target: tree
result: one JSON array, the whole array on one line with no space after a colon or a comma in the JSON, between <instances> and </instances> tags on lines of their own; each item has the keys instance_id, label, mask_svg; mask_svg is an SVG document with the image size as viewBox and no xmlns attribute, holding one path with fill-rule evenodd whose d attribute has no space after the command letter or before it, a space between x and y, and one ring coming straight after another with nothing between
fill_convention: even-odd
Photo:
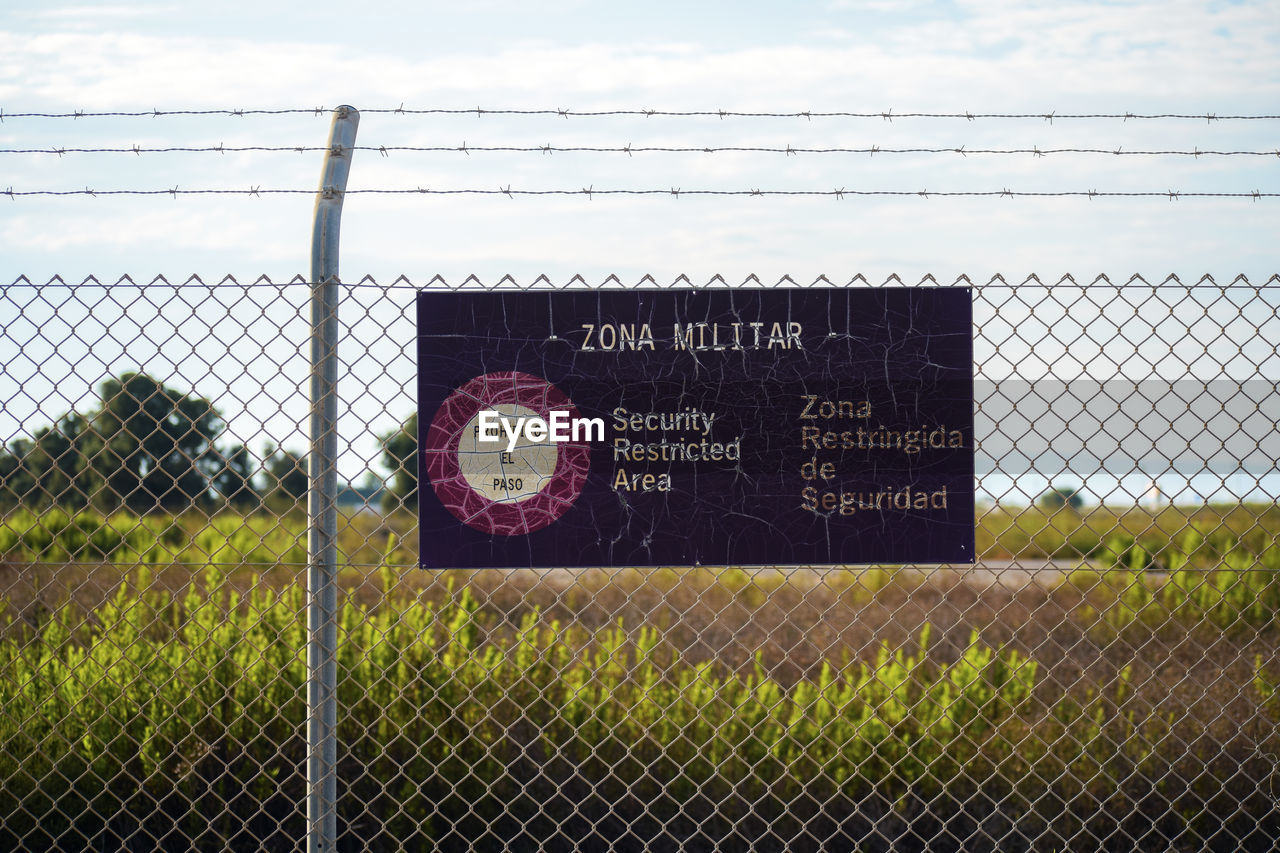
<instances>
[{"instance_id":1,"label":"tree","mask_svg":"<svg viewBox=\"0 0 1280 853\"><path fill-rule=\"evenodd\" d=\"M213 486L231 507L244 511L257 507L261 502L261 497L253 483L255 465L252 456L247 447L240 443L232 446L225 455L218 453L224 466L214 477Z\"/></svg>"},{"instance_id":2,"label":"tree","mask_svg":"<svg viewBox=\"0 0 1280 853\"><path fill-rule=\"evenodd\" d=\"M39 480L33 474L31 468L31 458L34 448L34 441L27 439L18 439L8 448L0 447L0 508L15 505L36 505L39 501Z\"/></svg>"},{"instance_id":3,"label":"tree","mask_svg":"<svg viewBox=\"0 0 1280 853\"><path fill-rule=\"evenodd\" d=\"M389 513L402 509L416 511L418 504L418 476L417 447L418 417L415 413L410 415L396 431L380 437L384 447L383 463L391 473L390 487L385 491L382 500L382 511Z\"/></svg>"},{"instance_id":4,"label":"tree","mask_svg":"<svg viewBox=\"0 0 1280 853\"><path fill-rule=\"evenodd\" d=\"M1037 502L1042 509L1051 512L1067 507L1074 511L1079 511L1084 505L1084 499L1078 487L1072 486L1055 485L1041 495Z\"/></svg>"},{"instance_id":5,"label":"tree","mask_svg":"<svg viewBox=\"0 0 1280 853\"><path fill-rule=\"evenodd\" d=\"M243 492L236 475L249 472L250 457L232 451L233 465L214 444L224 429L223 420L208 399L171 389L144 373L129 372L100 384L98 405L87 414L67 413L52 424L0 451L0 501L40 507L52 504L75 509L91 505L108 512L123 507L139 514L156 510L177 511L193 506L210 507L216 496Z\"/></svg>"},{"instance_id":6,"label":"tree","mask_svg":"<svg viewBox=\"0 0 1280 853\"><path fill-rule=\"evenodd\" d=\"M310 483L305 456L273 445L269 443L264 448L264 466L267 483L264 493L268 501L277 504L295 504L306 499Z\"/></svg>"},{"instance_id":7,"label":"tree","mask_svg":"<svg viewBox=\"0 0 1280 853\"><path fill-rule=\"evenodd\" d=\"M84 507L96 491L94 479L88 461L96 446L88 418L72 412L63 416L53 425L40 428L31 439L19 439L7 450L0 451L0 503L33 506L59 505L74 508Z\"/></svg>"},{"instance_id":8,"label":"tree","mask_svg":"<svg viewBox=\"0 0 1280 853\"><path fill-rule=\"evenodd\" d=\"M222 466L213 444L225 425L210 402L193 394L183 394L142 373L125 373L118 379L109 379L100 386L101 405L91 424L102 447L89 460L110 494L137 513L158 509L171 511L212 501L211 480Z\"/></svg>"},{"instance_id":9,"label":"tree","mask_svg":"<svg viewBox=\"0 0 1280 853\"><path fill-rule=\"evenodd\" d=\"M31 443L26 439L17 439L10 448L0 447L0 507L23 503L34 487L34 480L23 465L24 458L29 451Z\"/></svg>"}]
</instances>

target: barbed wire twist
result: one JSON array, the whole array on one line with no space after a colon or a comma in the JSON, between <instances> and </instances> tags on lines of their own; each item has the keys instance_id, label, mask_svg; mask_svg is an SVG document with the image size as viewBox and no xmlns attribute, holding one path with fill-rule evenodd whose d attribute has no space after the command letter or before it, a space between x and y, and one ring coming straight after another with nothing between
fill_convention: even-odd
<instances>
[{"instance_id":1,"label":"barbed wire twist","mask_svg":"<svg viewBox=\"0 0 1280 853\"><path fill-rule=\"evenodd\" d=\"M606 153L611 154L680 153L714 154L727 153L775 153L789 156L805 154L900 154L1029 155L1041 157L1053 154L1072 154L1126 156L1180 156L1197 158L1203 156L1235 156L1280 157L1280 148L1269 150L1223 150L1207 149L1125 150L1121 147L1109 148L1090 147L1038 148L970 148L966 146L887 148L878 146L809 148L788 146L635 146L630 144L619 146L491 145L472 145L464 142L460 145L437 145L425 146L399 145L353 146L352 150L375 152L385 156L398 152L427 153L541 153ZM216 146L112 147L72 147L0 148L0 154L34 154L63 156L74 154L248 153L312 153L326 151L326 147L311 145L281 146L229 146L220 144Z\"/></svg>"},{"instance_id":2,"label":"barbed wire twist","mask_svg":"<svg viewBox=\"0 0 1280 853\"><path fill-rule=\"evenodd\" d=\"M933 190L864 190L841 188L825 190L710 189L656 188L628 189L599 189L592 186L575 189L515 189L509 185L495 189L473 188L361 188L347 190L346 195L421 195L542 196L585 196L590 199L596 196L679 196L830 197L840 200L846 197L998 197L1059 198L1156 197L1174 200L1185 198L1228 198L1257 200L1280 196L1278 192L1246 191L1114 191L1082 190L1052 191L980 190L943 191ZM72 190L17 190L12 187L0 190L0 194L14 200L20 197L127 196L160 196L239 195L246 196L315 194L315 189L267 188L256 186L245 189L221 188L183 189L177 186L164 189L121 189L95 190L88 187Z\"/></svg>"},{"instance_id":3,"label":"barbed wire twist","mask_svg":"<svg viewBox=\"0 0 1280 853\"><path fill-rule=\"evenodd\" d=\"M1140 120L1257 121L1280 119L1280 114L1165 113L1109 112L1078 113L1038 112L896 112L892 109L875 111L772 111L628 109L578 110L555 108L514 109L506 108L406 108L402 105L394 108L360 108L361 114L516 116L555 116L567 119L620 116L652 117L747 118L793 118L797 119L836 118L879 119L885 121L900 119L951 119L971 121L993 119L1034 119L1052 123L1057 120L1119 119L1123 121ZM320 106L307 108L201 109L100 110L74 110L70 112L43 112L35 111L7 113L0 107L0 121L17 118L73 119L118 117L129 118L180 116L212 116L235 117L284 115L326 115L331 109Z\"/></svg>"}]
</instances>

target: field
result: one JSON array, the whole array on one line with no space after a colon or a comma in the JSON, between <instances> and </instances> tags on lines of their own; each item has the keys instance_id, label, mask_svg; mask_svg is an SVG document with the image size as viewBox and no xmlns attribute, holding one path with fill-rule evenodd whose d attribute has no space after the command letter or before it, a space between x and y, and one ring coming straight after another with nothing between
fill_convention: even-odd
<instances>
[{"instance_id":1,"label":"field","mask_svg":"<svg viewBox=\"0 0 1280 853\"><path fill-rule=\"evenodd\" d=\"M343 850L556 848L590 836L625 849L684 845L686 849L1271 849L1280 832L1273 793L1280 756L1277 627L1280 610L1280 510L1236 505L1150 511L990 509L979 518L980 568L744 569L428 572L412 568L416 546L411 517L358 514L343 520L340 629L341 825ZM14 511L0 525L0 849L290 849L301 834L305 537L300 515L136 517Z\"/></svg>"}]
</instances>

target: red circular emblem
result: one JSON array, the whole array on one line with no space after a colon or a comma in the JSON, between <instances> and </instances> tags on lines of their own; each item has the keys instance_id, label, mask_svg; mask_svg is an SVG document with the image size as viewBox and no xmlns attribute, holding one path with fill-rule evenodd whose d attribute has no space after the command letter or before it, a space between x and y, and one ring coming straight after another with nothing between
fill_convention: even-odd
<instances>
[{"instance_id":1,"label":"red circular emblem","mask_svg":"<svg viewBox=\"0 0 1280 853\"><path fill-rule=\"evenodd\" d=\"M552 443L521 440L510 451L507 432L496 441L479 441L479 413L491 409L513 424L517 417L537 416L549 421L552 410L568 411L570 419L581 417L569 398L551 383L530 374L512 371L485 374L469 381L446 398L430 424L423 450L427 473L436 496L453 515L471 527L489 534L512 536L527 534L552 524L570 508L582 490L590 465L590 444L585 440Z\"/></svg>"}]
</instances>

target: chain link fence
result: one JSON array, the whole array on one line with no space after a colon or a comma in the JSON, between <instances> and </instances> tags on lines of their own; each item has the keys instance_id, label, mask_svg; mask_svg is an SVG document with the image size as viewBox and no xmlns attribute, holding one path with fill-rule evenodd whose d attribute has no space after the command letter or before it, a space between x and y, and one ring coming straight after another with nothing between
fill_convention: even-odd
<instances>
[{"instance_id":1,"label":"chain link fence","mask_svg":"<svg viewBox=\"0 0 1280 853\"><path fill-rule=\"evenodd\" d=\"M417 569L413 282L342 286L339 400L339 850L673 849L692 850L1271 850L1280 844L1277 798L1280 577L1279 414L1280 281L996 279L974 284L978 560L974 566L776 567L434 571ZM294 850L304 838L308 282L16 280L0 292L0 848L15 850ZM581 279L524 286L589 288ZM466 280L463 290L519 286Z\"/></svg>"}]
</instances>

